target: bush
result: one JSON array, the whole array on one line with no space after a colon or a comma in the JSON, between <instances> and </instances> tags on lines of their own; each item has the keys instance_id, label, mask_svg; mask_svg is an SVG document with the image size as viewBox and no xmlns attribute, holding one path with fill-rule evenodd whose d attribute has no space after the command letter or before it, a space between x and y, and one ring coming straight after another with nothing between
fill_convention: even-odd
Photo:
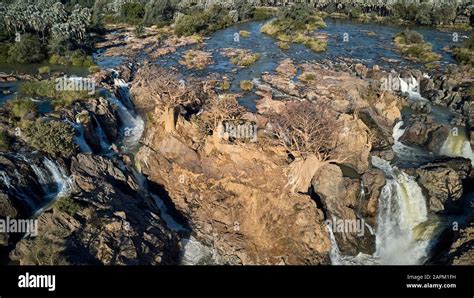
<instances>
[{"instance_id":1,"label":"bush","mask_svg":"<svg viewBox=\"0 0 474 298\"><path fill-rule=\"evenodd\" d=\"M51 72L51 68L48 66L43 66L38 68L38 73L41 74L49 74Z\"/></svg>"},{"instance_id":2,"label":"bush","mask_svg":"<svg viewBox=\"0 0 474 298\"><path fill-rule=\"evenodd\" d=\"M134 2L130 2L132 3L126 3L121 7L121 11L120 14L124 21L131 24L135 24L140 23L143 21L145 14L145 5L142 3Z\"/></svg>"},{"instance_id":3,"label":"bush","mask_svg":"<svg viewBox=\"0 0 474 298\"><path fill-rule=\"evenodd\" d=\"M91 73L95 73L100 71L100 67L95 65L94 66L90 66L88 69L89 72Z\"/></svg>"},{"instance_id":4,"label":"bush","mask_svg":"<svg viewBox=\"0 0 474 298\"><path fill-rule=\"evenodd\" d=\"M240 82L240 86L241 90L246 91L247 91L247 92L252 90L253 88L253 83L251 81L247 80L243 80Z\"/></svg>"},{"instance_id":5,"label":"bush","mask_svg":"<svg viewBox=\"0 0 474 298\"><path fill-rule=\"evenodd\" d=\"M76 146L74 142L75 130L68 124L59 121L40 119L35 120L37 121L23 121L21 124L22 132L25 137L27 144L38 150L54 156L71 157L76 151Z\"/></svg>"},{"instance_id":6,"label":"bush","mask_svg":"<svg viewBox=\"0 0 474 298\"><path fill-rule=\"evenodd\" d=\"M69 197L65 197L63 198L59 198L53 208L58 211L66 213L72 216L76 214L82 209L80 204L73 199Z\"/></svg>"},{"instance_id":7,"label":"bush","mask_svg":"<svg viewBox=\"0 0 474 298\"><path fill-rule=\"evenodd\" d=\"M270 21L261 28L261 32L272 36L282 42L279 46L287 47L285 43L303 43L314 51L319 52L326 50L326 42L319 40L311 35L311 32L319 28L323 28L326 26L322 18L318 15L309 11L306 6L298 5L294 5L290 7L283 9L276 20Z\"/></svg>"},{"instance_id":8,"label":"bush","mask_svg":"<svg viewBox=\"0 0 474 298\"><path fill-rule=\"evenodd\" d=\"M251 33L249 31L241 30L240 29L239 34L240 36L245 38L250 36Z\"/></svg>"},{"instance_id":9,"label":"bush","mask_svg":"<svg viewBox=\"0 0 474 298\"><path fill-rule=\"evenodd\" d=\"M0 150L4 151L8 151L10 149L12 141L12 139L6 130L0 129Z\"/></svg>"},{"instance_id":10,"label":"bush","mask_svg":"<svg viewBox=\"0 0 474 298\"><path fill-rule=\"evenodd\" d=\"M209 10L204 12L196 10L189 13L181 17L176 21L175 26L175 33L179 36L188 36L192 35L196 33L205 35L227 27L233 24L234 20L229 15L229 11L225 9L218 5L213 5Z\"/></svg>"},{"instance_id":11,"label":"bush","mask_svg":"<svg viewBox=\"0 0 474 298\"><path fill-rule=\"evenodd\" d=\"M257 7L259 8L255 8L253 12L253 19L259 21L270 19L275 16L274 10L269 8L261 7Z\"/></svg>"},{"instance_id":12,"label":"bush","mask_svg":"<svg viewBox=\"0 0 474 298\"><path fill-rule=\"evenodd\" d=\"M326 51L327 47L327 42L322 40L316 39L318 38L312 38L314 39L309 39L306 43L305 41L305 45L315 52L322 52Z\"/></svg>"},{"instance_id":13,"label":"bush","mask_svg":"<svg viewBox=\"0 0 474 298\"><path fill-rule=\"evenodd\" d=\"M225 91L229 89L230 88L230 84L228 80L224 80L220 85L221 90Z\"/></svg>"},{"instance_id":14,"label":"bush","mask_svg":"<svg viewBox=\"0 0 474 298\"><path fill-rule=\"evenodd\" d=\"M287 42L279 41L278 43L277 41L277 46L282 49L285 50L291 49L290 48L290 44Z\"/></svg>"},{"instance_id":15,"label":"bush","mask_svg":"<svg viewBox=\"0 0 474 298\"><path fill-rule=\"evenodd\" d=\"M41 42L38 37L29 34L25 34L21 36L21 40L12 44L9 49L8 54L8 63L34 63L43 61L45 58L45 51L43 46Z\"/></svg>"},{"instance_id":16,"label":"bush","mask_svg":"<svg viewBox=\"0 0 474 298\"><path fill-rule=\"evenodd\" d=\"M146 25L150 25L167 24L173 19L178 1L176 0L151 0L146 4L145 9L144 22Z\"/></svg>"},{"instance_id":17,"label":"bush","mask_svg":"<svg viewBox=\"0 0 474 298\"><path fill-rule=\"evenodd\" d=\"M10 45L8 44L0 44L0 63L6 63L8 60Z\"/></svg>"},{"instance_id":18,"label":"bush","mask_svg":"<svg viewBox=\"0 0 474 298\"><path fill-rule=\"evenodd\" d=\"M37 106L32 100L28 99L16 99L11 101L10 102L9 100L8 105L13 115L17 118L23 118L27 115L31 113L36 113L37 111Z\"/></svg>"},{"instance_id":19,"label":"bush","mask_svg":"<svg viewBox=\"0 0 474 298\"><path fill-rule=\"evenodd\" d=\"M82 67L90 67L95 65L92 57L87 55L83 51L79 50L69 51L62 54L64 55L54 54L49 58L49 63L55 65L73 66Z\"/></svg>"},{"instance_id":20,"label":"bush","mask_svg":"<svg viewBox=\"0 0 474 298\"><path fill-rule=\"evenodd\" d=\"M64 91L56 89L56 82L48 80L44 80L37 82L25 82L20 86L19 93L19 97L41 97L50 99L53 106L57 108L67 106L74 102L78 100L90 98L92 95L87 91Z\"/></svg>"}]
</instances>

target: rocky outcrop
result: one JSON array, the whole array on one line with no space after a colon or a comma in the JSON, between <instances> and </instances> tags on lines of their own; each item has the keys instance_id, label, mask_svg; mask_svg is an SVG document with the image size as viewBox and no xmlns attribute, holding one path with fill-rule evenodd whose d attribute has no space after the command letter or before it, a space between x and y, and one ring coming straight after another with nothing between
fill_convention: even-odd
<instances>
[{"instance_id":1,"label":"rocky outcrop","mask_svg":"<svg viewBox=\"0 0 474 298\"><path fill-rule=\"evenodd\" d=\"M452 158L450 159L440 160L423 165L415 169L408 169L406 171L416 177L418 183L423 189L426 195L429 210L433 212L439 212L443 211L447 213L452 212L461 205L459 202L463 195L463 182L467 180L471 171L471 161L464 158Z\"/></svg>"},{"instance_id":2,"label":"rocky outcrop","mask_svg":"<svg viewBox=\"0 0 474 298\"><path fill-rule=\"evenodd\" d=\"M170 231L160 217L160 211L151 199L141 189L133 175L116 161L98 156L80 154L72 159L71 171L74 182L74 190L69 198L59 198L52 210L43 213L39 218L39 236L34 239L22 239L11 254L11 259L23 265L30 264L48 264L52 260L53 264L61 263L76 264L137 265L177 264L180 250L176 234Z\"/></svg>"},{"instance_id":3,"label":"rocky outcrop","mask_svg":"<svg viewBox=\"0 0 474 298\"><path fill-rule=\"evenodd\" d=\"M426 148L430 151L435 153L439 152L441 147L448 136L450 131L450 127L446 125L440 124L434 121L434 118L429 115L422 114L418 115L414 115L411 120L410 118L410 123L406 129L400 140L403 144L416 147L417 146Z\"/></svg>"},{"instance_id":4,"label":"rocky outcrop","mask_svg":"<svg viewBox=\"0 0 474 298\"><path fill-rule=\"evenodd\" d=\"M333 227L333 232L337 241L339 249L343 255L356 255L360 252L371 254L375 251L375 237L366 226L362 218L358 218L357 213L360 189L360 182L356 179L352 179L343 177L341 169L336 165L330 164L326 164L318 169L311 182L314 192L319 196L326 214L327 219L333 226L337 226L339 222L343 222L348 226L352 228L347 230L339 231ZM348 225L346 223L352 224Z\"/></svg>"},{"instance_id":5,"label":"rocky outcrop","mask_svg":"<svg viewBox=\"0 0 474 298\"><path fill-rule=\"evenodd\" d=\"M228 264L327 264L330 247L329 237L322 222L324 218L322 213L308 195L292 193L284 189L288 182L284 168L285 156L280 152L266 152L251 145L242 145L238 146L219 144L210 139L206 141L205 150L196 153L190 149L183 140L166 141L169 136L153 137L149 134L145 145L136 156L142 170L154 184L163 185L171 198L177 210L187 219L196 238L202 242L211 244L221 257L221 263ZM178 131L181 125L186 127L190 124L178 121ZM183 152L184 156L175 152Z\"/></svg>"}]
</instances>

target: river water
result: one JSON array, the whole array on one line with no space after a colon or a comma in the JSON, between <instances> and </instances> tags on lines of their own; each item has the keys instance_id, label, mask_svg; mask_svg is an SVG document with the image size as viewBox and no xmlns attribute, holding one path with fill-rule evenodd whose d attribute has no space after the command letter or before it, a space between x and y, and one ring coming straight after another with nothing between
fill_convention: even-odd
<instances>
[{"instance_id":1,"label":"river water","mask_svg":"<svg viewBox=\"0 0 474 298\"><path fill-rule=\"evenodd\" d=\"M328 50L323 53L314 53L303 45L292 44L290 50L283 50L277 47L274 39L261 33L260 29L264 22L251 22L239 24L215 33L206 40L202 50L211 51L215 63L202 70L188 70L178 63L184 51L195 46L179 48L177 52L159 58L155 63L167 67L175 67L187 75L205 76L214 73L231 78L231 91L240 92L239 81L258 79L263 72L273 72L280 61L289 57L297 64L310 61L337 60L347 58L370 66L378 65L387 70L406 67L419 68L418 64L405 60L395 51L392 41L393 35L403 30L405 27L356 23L326 19L327 27L319 31L328 36ZM361 254L355 257L340 256L337 244L332 234L333 248L331 255L333 264L422 264L429 253L429 236L434 237L433 229L426 229L431 234L422 238L416 230L420 225L428 221L429 217L426 208L426 199L414 179L386 161L373 159L373 165L383 170L388 181L381 194L376 233L376 253L372 256ZM120 98L107 92L107 98L116 105L123 124L121 145L124 152L132 152L136 150L144 127L144 121L129 105L130 100L126 82L116 81L115 88L122 91ZM415 28L424 35L425 40L433 44L433 50L442 56L440 64L444 66L455 62L451 55L441 50L446 46L450 47L456 44L452 32L444 32L431 28ZM238 68L219 52L224 48L239 48L248 49L261 54L260 59L248 68ZM415 162L434 154L415 148L410 148L397 141L403 132L403 122L399 122L394 129L395 149L398 159ZM470 157L473 151L465 146L466 136L448 139L438 154ZM197 263L202 255L214 254L209 248L201 246L193 237L185 240L184 247L190 247L183 252L185 263ZM54 168L51 161L45 161L45 166L49 171L56 185L52 192L56 198L68 191L67 180L60 168ZM180 231L185 229L177 223L166 210L166 206L160 198L151 194L161 210L170 229ZM94 56L98 64L104 68L115 68L126 60L122 57L103 57L99 53ZM258 97L251 92L240 99L241 104L251 110L255 110L255 101ZM85 143L81 129L74 124L77 131L76 140L84 152L91 148ZM247 38L241 37L236 42L235 33L245 29L251 33ZM434 109L440 114L440 118L449 118L442 109ZM420 96L410 93L411 100L420 100ZM102 141L104 152L108 153L106 141ZM43 172L38 171L38 179L44 179ZM0 102L7 98L0 93ZM138 173L137 180L145 179ZM348 37L348 42L344 41L344 36ZM463 34L459 33L461 43Z\"/></svg>"}]
</instances>

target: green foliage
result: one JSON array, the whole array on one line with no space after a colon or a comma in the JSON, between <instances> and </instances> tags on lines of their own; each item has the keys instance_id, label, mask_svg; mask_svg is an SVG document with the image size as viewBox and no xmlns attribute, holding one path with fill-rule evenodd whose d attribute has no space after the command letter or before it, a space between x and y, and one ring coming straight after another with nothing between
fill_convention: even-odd
<instances>
[{"instance_id":1,"label":"green foliage","mask_svg":"<svg viewBox=\"0 0 474 298\"><path fill-rule=\"evenodd\" d=\"M243 80L240 82L240 86L241 90L246 91L247 91L247 92L252 90L253 88L253 83L251 81L247 80Z\"/></svg>"},{"instance_id":2,"label":"green foliage","mask_svg":"<svg viewBox=\"0 0 474 298\"><path fill-rule=\"evenodd\" d=\"M21 125L23 136L24 134L27 144L38 150L54 156L71 157L76 151L76 146L74 142L75 130L68 124L58 121L52 120L38 119L35 121L22 121Z\"/></svg>"},{"instance_id":3,"label":"green foliage","mask_svg":"<svg viewBox=\"0 0 474 298\"><path fill-rule=\"evenodd\" d=\"M474 34L471 34L469 38L465 41L462 47L455 48L454 51L454 55L457 61L462 64L469 65L474 68Z\"/></svg>"},{"instance_id":4,"label":"green foliage","mask_svg":"<svg viewBox=\"0 0 474 298\"><path fill-rule=\"evenodd\" d=\"M267 8L263 7L257 7L259 8L255 8L253 12L253 19L259 21L270 19L275 16L275 11L272 9Z\"/></svg>"},{"instance_id":5,"label":"green foliage","mask_svg":"<svg viewBox=\"0 0 474 298\"><path fill-rule=\"evenodd\" d=\"M121 8L120 14L123 19L128 23L133 24L137 24L142 23L145 15L145 4L138 2L132 2L128 3L125 3Z\"/></svg>"},{"instance_id":6,"label":"green foliage","mask_svg":"<svg viewBox=\"0 0 474 298\"><path fill-rule=\"evenodd\" d=\"M14 117L19 118L23 118L27 115L31 113L36 113L37 111L37 105L30 99L16 99L8 102L8 106L10 109Z\"/></svg>"},{"instance_id":7,"label":"green foliage","mask_svg":"<svg viewBox=\"0 0 474 298\"><path fill-rule=\"evenodd\" d=\"M290 48L290 44L288 42L280 41L278 43L277 41L277 46L282 49L285 50L291 49Z\"/></svg>"},{"instance_id":8,"label":"green foliage","mask_svg":"<svg viewBox=\"0 0 474 298\"><path fill-rule=\"evenodd\" d=\"M51 55L63 55L74 48L73 43L68 39L70 38L60 37L54 37L56 38L51 38L49 39L47 49L48 47L48 53Z\"/></svg>"},{"instance_id":9,"label":"green foliage","mask_svg":"<svg viewBox=\"0 0 474 298\"><path fill-rule=\"evenodd\" d=\"M220 85L221 90L225 91L229 89L230 88L230 84L228 80L224 80Z\"/></svg>"},{"instance_id":10,"label":"green foliage","mask_svg":"<svg viewBox=\"0 0 474 298\"><path fill-rule=\"evenodd\" d=\"M49 74L51 72L51 68L48 66L43 66L38 68L38 73L41 74Z\"/></svg>"},{"instance_id":11,"label":"green foliage","mask_svg":"<svg viewBox=\"0 0 474 298\"><path fill-rule=\"evenodd\" d=\"M72 216L76 214L82 209L80 204L73 199L69 197L65 197L63 198L59 198L53 207L55 211L58 211L66 213Z\"/></svg>"},{"instance_id":12,"label":"green foliage","mask_svg":"<svg viewBox=\"0 0 474 298\"><path fill-rule=\"evenodd\" d=\"M37 237L33 239L30 249L26 250L23 260L26 264L35 265L68 265L69 263L64 255L65 245L65 240L69 233L63 228L57 226L53 229L49 229L45 232L41 233Z\"/></svg>"},{"instance_id":13,"label":"green foliage","mask_svg":"<svg viewBox=\"0 0 474 298\"><path fill-rule=\"evenodd\" d=\"M41 62L45 57L45 50L41 42L38 37L29 34L25 34L21 36L20 41L13 43L10 47L8 53L8 57L7 61L10 63L32 63Z\"/></svg>"},{"instance_id":14,"label":"green foliage","mask_svg":"<svg viewBox=\"0 0 474 298\"><path fill-rule=\"evenodd\" d=\"M8 133L8 132L2 129L0 129L0 150L3 151L7 151L10 149L12 141L12 139Z\"/></svg>"},{"instance_id":15,"label":"green foliage","mask_svg":"<svg viewBox=\"0 0 474 298\"><path fill-rule=\"evenodd\" d=\"M0 63L6 63L8 59L9 52L10 46L9 44L0 44Z\"/></svg>"},{"instance_id":16,"label":"green foliage","mask_svg":"<svg viewBox=\"0 0 474 298\"><path fill-rule=\"evenodd\" d=\"M293 5L293 6L283 9L276 20L270 21L261 28L261 32L274 37L281 42L280 47L287 48L286 43L300 43L304 44L315 52L321 52L326 50L327 45L326 41L320 40L312 35L313 31L319 28L324 28L326 25L321 17L314 12L311 12L306 6L300 5Z\"/></svg>"},{"instance_id":17,"label":"green foliage","mask_svg":"<svg viewBox=\"0 0 474 298\"><path fill-rule=\"evenodd\" d=\"M227 27L233 24L234 20L229 16L229 11L225 9L218 5L214 5L207 11L194 11L189 14L183 16L179 18L175 24L175 33L179 36L188 36L192 35L196 33L204 35L208 34Z\"/></svg>"},{"instance_id":18,"label":"green foliage","mask_svg":"<svg viewBox=\"0 0 474 298\"><path fill-rule=\"evenodd\" d=\"M395 35L394 40L398 50L409 59L414 61L418 61L424 63L430 63L439 60L440 56L432 51L432 45L429 43L425 43L422 35L415 31L406 29L404 32L399 33Z\"/></svg>"},{"instance_id":19,"label":"green foliage","mask_svg":"<svg viewBox=\"0 0 474 298\"><path fill-rule=\"evenodd\" d=\"M82 67L88 67L95 66L95 64L92 57L80 50L73 51L68 51L63 53L62 55L58 54L54 54L49 58L49 63L55 65L73 66Z\"/></svg>"},{"instance_id":20,"label":"green foliage","mask_svg":"<svg viewBox=\"0 0 474 298\"><path fill-rule=\"evenodd\" d=\"M92 95L87 91L71 91L59 90L56 86L56 82L52 81L44 80L37 82L25 82L20 86L19 93L20 98L31 97L38 97L50 99L53 106L57 108L67 106L71 104L75 101L90 98Z\"/></svg>"},{"instance_id":21,"label":"green foliage","mask_svg":"<svg viewBox=\"0 0 474 298\"><path fill-rule=\"evenodd\" d=\"M144 23L147 25L157 25L157 24L161 25L166 24L172 21L177 6L178 0L151 0L146 4L145 8Z\"/></svg>"}]
</instances>

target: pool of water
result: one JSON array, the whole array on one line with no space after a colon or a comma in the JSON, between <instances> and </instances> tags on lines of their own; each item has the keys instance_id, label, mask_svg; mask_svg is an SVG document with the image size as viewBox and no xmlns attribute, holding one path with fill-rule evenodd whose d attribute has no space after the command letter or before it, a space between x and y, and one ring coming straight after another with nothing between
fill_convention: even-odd
<instances>
[{"instance_id":1,"label":"pool of water","mask_svg":"<svg viewBox=\"0 0 474 298\"><path fill-rule=\"evenodd\" d=\"M202 50L212 52L214 63L201 70L188 70L185 66L178 64L183 52L196 46L182 47L176 52L161 57L155 62L166 67L175 67L185 74L193 74L197 76L204 77L212 73L216 73L228 77L231 81L230 92L240 92L239 84L241 80L250 80L259 78L263 72L273 72L281 60L289 57L297 64L311 61L336 60L343 58L349 58L369 66L378 65L387 70L408 67L419 68L423 66L407 60L397 53L392 40L394 35L406 28L398 26L356 23L349 21L326 19L327 28L318 31L328 36L328 47L325 53L316 53L301 44L291 44L289 50L283 50L278 47L275 39L259 32L265 21L259 21L242 23L217 32L206 39ZM455 62L451 54L447 53L442 50L446 46L450 47L457 44L453 39L453 33L440 31L434 28L422 27L414 28L423 34L425 41L432 43L434 51L441 55L440 63L442 67ZM246 68L240 68L230 63L229 59L220 53L223 48L241 48L260 53L261 57L256 63ZM255 110L255 100L257 96L252 93L247 93L240 99L240 103L251 110ZM240 37L237 42L234 37L241 29L251 33L249 37ZM459 42L462 42L463 33L457 32L460 37ZM369 31L375 33L373 36L368 36ZM348 36L348 42L344 41L344 36Z\"/></svg>"}]
</instances>

